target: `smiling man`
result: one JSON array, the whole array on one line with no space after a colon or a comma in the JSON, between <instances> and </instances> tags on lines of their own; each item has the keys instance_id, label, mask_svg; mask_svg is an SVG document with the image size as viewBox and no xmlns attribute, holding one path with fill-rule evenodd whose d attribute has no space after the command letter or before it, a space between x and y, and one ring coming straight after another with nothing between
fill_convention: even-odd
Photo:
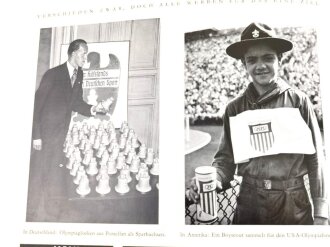
<instances>
[{"instance_id":1,"label":"smiling man","mask_svg":"<svg viewBox=\"0 0 330 247\"><path fill-rule=\"evenodd\" d=\"M243 177L233 221L234 224L327 224L328 218L328 205L323 170L324 161L322 143L319 127L311 103L306 95L299 91L292 88L283 80L279 76L282 54L291 50L293 46L290 41L277 37L273 29L264 24L252 23L241 33L241 40L227 47L226 51L229 56L241 60L248 74L252 81L244 93L229 103L223 117L223 132L221 136L219 149L215 156L213 165L217 170L218 186L223 187L231 181L236 171L238 175ZM189 199L195 202L199 201L195 180L193 180L188 194ZM312 202L310 202L304 183L304 175L308 175Z\"/></svg>"}]
</instances>

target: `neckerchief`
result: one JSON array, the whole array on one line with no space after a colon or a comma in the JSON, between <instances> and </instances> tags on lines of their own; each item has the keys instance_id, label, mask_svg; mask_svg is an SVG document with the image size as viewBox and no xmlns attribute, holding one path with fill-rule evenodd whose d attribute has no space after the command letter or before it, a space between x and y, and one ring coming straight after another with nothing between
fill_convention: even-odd
<instances>
[{"instance_id":1,"label":"neckerchief","mask_svg":"<svg viewBox=\"0 0 330 247\"><path fill-rule=\"evenodd\" d=\"M290 89L290 87L283 79L279 78L278 78L276 82L272 83L272 84L268 91L261 95L258 95L258 94L252 82L249 84L247 89L245 93L249 102L252 104L262 104L267 102L271 100L281 94L285 91L289 89Z\"/></svg>"}]
</instances>

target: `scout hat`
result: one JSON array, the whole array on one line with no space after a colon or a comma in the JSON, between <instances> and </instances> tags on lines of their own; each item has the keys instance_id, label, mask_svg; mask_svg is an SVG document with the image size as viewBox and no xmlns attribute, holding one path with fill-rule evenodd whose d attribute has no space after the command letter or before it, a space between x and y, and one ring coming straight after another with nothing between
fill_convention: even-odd
<instances>
[{"instance_id":1,"label":"scout hat","mask_svg":"<svg viewBox=\"0 0 330 247\"><path fill-rule=\"evenodd\" d=\"M241 34L241 41L234 43L227 47L226 52L229 56L237 59L241 59L246 51L247 48L253 44L260 43L267 43L279 53L283 53L288 51L292 49L293 45L291 41L277 37L275 31L267 25L260 23L252 23L247 27L245 28Z\"/></svg>"}]
</instances>

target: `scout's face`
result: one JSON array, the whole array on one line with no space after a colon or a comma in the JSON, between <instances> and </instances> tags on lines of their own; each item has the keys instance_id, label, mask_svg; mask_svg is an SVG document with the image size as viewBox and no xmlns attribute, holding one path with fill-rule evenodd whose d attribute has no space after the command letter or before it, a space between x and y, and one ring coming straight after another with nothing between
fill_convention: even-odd
<instances>
[{"instance_id":1,"label":"scout's face","mask_svg":"<svg viewBox=\"0 0 330 247\"><path fill-rule=\"evenodd\" d=\"M244 56L244 64L246 69L248 73L252 78L255 85L262 88L268 86L277 79L280 62L277 54L275 50L266 44L256 44L248 48Z\"/></svg>"},{"instance_id":2,"label":"scout's face","mask_svg":"<svg viewBox=\"0 0 330 247\"><path fill-rule=\"evenodd\" d=\"M74 51L72 54L72 60L75 65L80 67L84 67L83 66L87 59L88 48L87 45L85 45L81 44L78 50Z\"/></svg>"}]
</instances>

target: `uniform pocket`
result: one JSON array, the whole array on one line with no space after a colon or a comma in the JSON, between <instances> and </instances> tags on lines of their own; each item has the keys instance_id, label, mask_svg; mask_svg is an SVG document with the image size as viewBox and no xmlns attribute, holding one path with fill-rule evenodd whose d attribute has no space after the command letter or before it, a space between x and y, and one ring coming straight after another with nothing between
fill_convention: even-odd
<instances>
[{"instance_id":1,"label":"uniform pocket","mask_svg":"<svg viewBox=\"0 0 330 247\"><path fill-rule=\"evenodd\" d=\"M295 207L295 213L298 214L304 212L311 207L311 202L310 204L309 198L307 192L303 187L302 189L290 191L290 196Z\"/></svg>"},{"instance_id":2,"label":"uniform pocket","mask_svg":"<svg viewBox=\"0 0 330 247\"><path fill-rule=\"evenodd\" d=\"M267 207L269 211L269 216L272 217L277 217L282 214L285 207L286 200L285 196L285 192L281 191L269 191L269 193L267 193L266 192L267 198L264 199L267 201Z\"/></svg>"}]
</instances>

